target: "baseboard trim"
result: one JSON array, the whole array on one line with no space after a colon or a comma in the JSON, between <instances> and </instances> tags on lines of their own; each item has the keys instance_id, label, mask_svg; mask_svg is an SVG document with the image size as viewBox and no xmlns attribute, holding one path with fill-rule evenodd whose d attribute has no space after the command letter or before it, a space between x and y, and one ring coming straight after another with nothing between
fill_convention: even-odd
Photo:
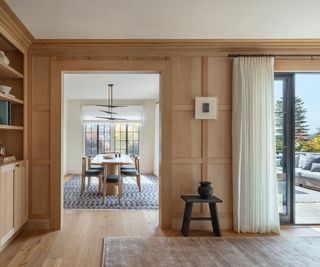
<instances>
[{"instance_id":1,"label":"baseboard trim","mask_svg":"<svg viewBox=\"0 0 320 267\"><path fill-rule=\"evenodd\" d=\"M49 230L50 228L50 224L49 219L30 219L26 224L24 228L24 229L33 230Z\"/></svg>"},{"instance_id":2,"label":"baseboard trim","mask_svg":"<svg viewBox=\"0 0 320 267\"><path fill-rule=\"evenodd\" d=\"M17 235L19 235L24 228L24 226L21 227L21 228L14 233L11 237L7 238L5 237L11 235L14 230L14 229L3 238L2 237L0 244L1 242L0 247L0 253L17 237Z\"/></svg>"}]
</instances>

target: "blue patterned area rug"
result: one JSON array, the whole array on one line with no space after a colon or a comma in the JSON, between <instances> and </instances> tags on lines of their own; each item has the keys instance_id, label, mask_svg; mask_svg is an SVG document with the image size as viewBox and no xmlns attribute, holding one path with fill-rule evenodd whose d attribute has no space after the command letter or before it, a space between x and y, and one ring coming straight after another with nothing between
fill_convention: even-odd
<instances>
[{"instance_id":1,"label":"blue patterned area rug","mask_svg":"<svg viewBox=\"0 0 320 267\"><path fill-rule=\"evenodd\" d=\"M119 206L117 196L107 196L104 205L102 195L98 193L98 178L91 178L91 186L85 189L84 193L80 196L81 176L72 176L64 185L64 208L67 209L135 209L139 210L150 209L155 210L159 209L159 182L158 177L146 175L141 175L141 193L138 189L135 178L129 177L125 177L123 181L123 196L121 200L121 204Z\"/></svg>"}]
</instances>

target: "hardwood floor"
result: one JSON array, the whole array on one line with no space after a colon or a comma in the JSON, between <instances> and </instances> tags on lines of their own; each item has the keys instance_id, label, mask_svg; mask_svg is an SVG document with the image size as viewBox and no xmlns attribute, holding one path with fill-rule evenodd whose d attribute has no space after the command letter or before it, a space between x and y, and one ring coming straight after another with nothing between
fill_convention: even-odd
<instances>
[{"instance_id":1,"label":"hardwood floor","mask_svg":"<svg viewBox=\"0 0 320 267\"><path fill-rule=\"evenodd\" d=\"M105 236L136 236L140 237L157 236L181 236L180 231L162 231L158 226L158 211L119 211L115 210L93 211L76 211L66 210L64 217L64 226L62 230L53 232L25 230L0 254L0 266L30 266L34 267L41 266L88 266L92 267L97 266L101 266L102 248L102 241ZM282 233L283 236L320 236L320 227L300 227L284 226ZM211 232L201 231L190 231L190 236L211 236ZM256 236L254 235L238 235L230 231L223 231L221 236Z\"/></svg>"}]
</instances>

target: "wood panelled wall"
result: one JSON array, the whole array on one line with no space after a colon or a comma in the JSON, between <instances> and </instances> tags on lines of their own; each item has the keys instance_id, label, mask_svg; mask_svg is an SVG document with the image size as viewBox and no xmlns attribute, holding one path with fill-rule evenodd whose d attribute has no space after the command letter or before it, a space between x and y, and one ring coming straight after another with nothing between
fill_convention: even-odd
<instances>
[{"instance_id":1,"label":"wood panelled wall","mask_svg":"<svg viewBox=\"0 0 320 267\"><path fill-rule=\"evenodd\" d=\"M35 225L35 228L49 228L50 204L50 164L50 95L50 57L30 57L29 60L29 92L28 96L29 102L29 124L30 130L29 140L30 178L31 196L29 206L29 214L33 223L39 223L39 226Z\"/></svg>"},{"instance_id":2,"label":"wood panelled wall","mask_svg":"<svg viewBox=\"0 0 320 267\"><path fill-rule=\"evenodd\" d=\"M184 206L180 199L181 194L197 193L198 184L200 180L208 180L212 182L215 194L223 199L223 203L218 207L222 228L232 228L232 196L231 155L231 60L227 57L174 57L172 60L172 87L173 91L172 98L173 109L172 118L172 153L173 159L172 178L173 188L172 195L173 215L173 228L179 228L181 224L181 218L183 214ZM218 116L218 120L194 120L194 100L196 96L214 96L218 97L219 106ZM201 206L194 206L194 213L208 213L207 205ZM209 224L198 225L197 228L209 227Z\"/></svg>"},{"instance_id":3,"label":"wood panelled wall","mask_svg":"<svg viewBox=\"0 0 320 267\"><path fill-rule=\"evenodd\" d=\"M107 47L103 51L101 44L97 50L91 50L92 46L80 48L61 51L62 48L58 46L52 50L42 49L36 44L31 50L29 62L30 66L29 80L30 84L29 96L31 131L29 140L30 144L30 179L32 187L30 209L30 217L37 226L50 227L50 194L54 194L50 186L52 179L59 179L59 177L50 177L50 139L55 137L50 135L51 86L52 62L56 60L68 60L76 64L77 60L88 59L133 60L143 59L148 61L166 60L171 70L170 80L171 86L171 112L172 129L170 134L172 138L171 157L171 177L160 177L171 182L171 188L167 188L171 193L171 198L165 199L166 205L172 206L169 216L171 220L169 227L180 228L184 207L179 195L196 193L199 181L204 180L209 180L213 183L215 194L223 199L223 203L218 207L222 228L229 230L232 226L232 192L231 161L231 88L232 78L231 59L226 56L188 55L190 54L172 55L172 51L165 56L166 51L151 53L149 48L135 48L131 50L127 47L116 49L113 55ZM217 96L219 104L218 120L194 120L194 102L196 96ZM205 216L208 212L207 207L198 205L194 207L194 212ZM197 225L192 223L191 227L201 229L210 227L209 222L202 222ZM145 51L148 57L143 56ZM161 146L167 146L164 142ZM86 56L82 55L87 51Z\"/></svg>"}]
</instances>

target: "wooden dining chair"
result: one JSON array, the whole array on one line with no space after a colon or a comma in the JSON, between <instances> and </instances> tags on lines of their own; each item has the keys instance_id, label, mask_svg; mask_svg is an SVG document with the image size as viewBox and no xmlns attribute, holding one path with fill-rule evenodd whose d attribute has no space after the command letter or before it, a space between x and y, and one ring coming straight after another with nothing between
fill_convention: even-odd
<instances>
[{"instance_id":1,"label":"wooden dining chair","mask_svg":"<svg viewBox=\"0 0 320 267\"><path fill-rule=\"evenodd\" d=\"M122 178L120 174L120 165L117 165L118 173L119 174L114 174L106 175L104 179L103 188L103 201L105 204L105 201L107 189L108 184L116 185L118 188L118 203L121 204L121 200L123 193L123 189Z\"/></svg>"},{"instance_id":2,"label":"wooden dining chair","mask_svg":"<svg viewBox=\"0 0 320 267\"><path fill-rule=\"evenodd\" d=\"M101 192L103 183L102 184L103 176L103 171L102 171L98 169L87 169L87 159L86 157L82 157L82 170L81 189L81 196L85 189L85 181L87 177L88 179L88 186L90 186L90 183L91 177L97 177L99 180L99 192Z\"/></svg>"},{"instance_id":3,"label":"wooden dining chair","mask_svg":"<svg viewBox=\"0 0 320 267\"><path fill-rule=\"evenodd\" d=\"M135 168L122 168L121 171L121 176L124 177L134 177L136 178L136 182L140 193L141 191L141 180L140 163L140 157L138 156L134 156L134 158Z\"/></svg>"},{"instance_id":4,"label":"wooden dining chair","mask_svg":"<svg viewBox=\"0 0 320 267\"><path fill-rule=\"evenodd\" d=\"M97 170L104 171L104 167L102 166L96 166L92 165L91 160L92 162L92 156L88 156L88 169L91 170Z\"/></svg>"}]
</instances>

